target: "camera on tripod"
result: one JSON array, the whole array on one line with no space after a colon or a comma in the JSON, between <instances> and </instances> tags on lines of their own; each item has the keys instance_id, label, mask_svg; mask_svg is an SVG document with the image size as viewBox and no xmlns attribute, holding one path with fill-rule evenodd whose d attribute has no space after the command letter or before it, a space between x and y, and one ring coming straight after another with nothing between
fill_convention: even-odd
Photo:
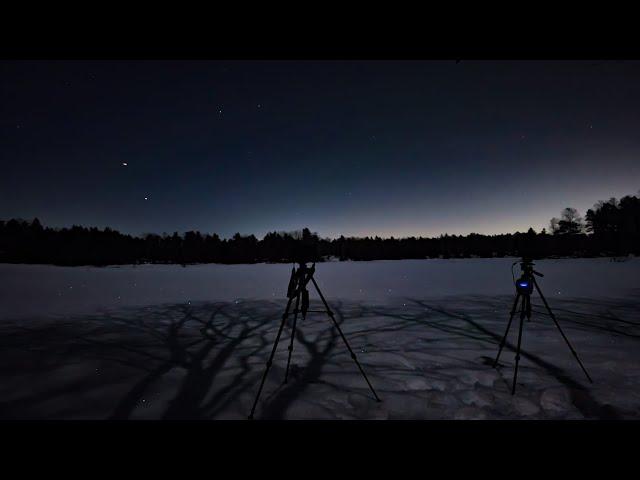
<instances>
[{"instance_id":1,"label":"camera on tripod","mask_svg":"<svg viewBox=\"0 0 640 480\"><path fill-rule=\"evenodd\" d=\"M538 272L533 269L534 263L530 259L525 258L520 262L513 262L512 267L519 263L522 271L522 275L515 283L517 292L521 295L529 295L533 293L534 283L533 274L541 277L545 276L539 272Z\"/></svg>"},{"instance_id":2,"label":"camera on tripod","mask_svg":"<svg viewBox=\"0 0 640 480\"><path fill-rule=\"evenodd\" d=\"M256 407L275 354L287 318L291 315L290 309L295 299L295 304L292 315L293 319L290 338L288 359L285 374L284 383L287 383L293 348L294 339L296 335L296 330L298 314L302 314L302 321L308 312L325 313L330 319L343 341L349 353L377 401L381 401L370 382L342 330L318 285L314 278L315 270L315 262L308 266L309 257L317 254L317 246L312 241L308 241L310 236L308 229L304 230L301 244L302 248L296 249L294 253L298 267L293 265L287 289L287 303L278 332L259 387L248 419L253 419ZM308 287L309 283L314 286L324 306L324 310L309 310L309 294Z\"/></svg>"},{"instance_id":3,"label":"camera on tripod","mask_svg":"<svg viewBox=\"0 0 640 480\"><path fill-rule=\"evenodd\" d=\"M544 277L543 274L534 270L534 263L527 257L523 257L521 262L516 261L512 264L511 269L512 277L516 288L517 294L512 307L506 330L500 344L499 350L493 365L497 366L502 351L506 343L507 337L515 314L520 302L520 319L513 380L511 393L515 395L516 384L519 362L524 319L525 317L530 321L532 312L531 301L531 295L535 287L547 310L548 314L555 324L574 357L577 361L590 382L593 382L566 336L547 302L534 276ZM519 262L523 274L516 281L513 269Z\"/></svg>"}]
</instances>

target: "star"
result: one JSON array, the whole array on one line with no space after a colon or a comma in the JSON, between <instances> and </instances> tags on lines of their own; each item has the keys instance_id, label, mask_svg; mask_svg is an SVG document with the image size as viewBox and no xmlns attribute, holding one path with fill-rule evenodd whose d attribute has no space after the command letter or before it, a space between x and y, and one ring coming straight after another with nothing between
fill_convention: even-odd
<instances>
[{"instance_id":1,"label":"star","mask_svg":"<svg viewBox=\"0 0 640 480\"><path fill-rule=\"evenodd\" d=\"M147 201L148 199L147 195L146 197L145 195L144 200Z\"/></svg>"},{"instance_id":2,"label":"star","mask_svg":"<svg viewBox=\"0 0 640 480\"><path fill-rule=\"evenodd\" d=\"M128 166L128 163L126 162L124 162L123 161L122 166L126 166L124 167Z\"/></svg>"}]
</instances>

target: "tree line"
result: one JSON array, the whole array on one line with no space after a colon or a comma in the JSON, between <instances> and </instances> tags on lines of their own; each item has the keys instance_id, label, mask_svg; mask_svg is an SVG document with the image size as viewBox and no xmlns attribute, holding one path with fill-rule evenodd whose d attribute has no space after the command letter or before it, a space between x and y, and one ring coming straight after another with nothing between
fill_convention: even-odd
<instances>
[{"instance_id":1,"label":"tree line","mask_svg":"<svg viewBox=\"0 0 640 480\"><path fill-rule=\"evenodd\" d=\"M253 235L235 234L232 238L224 239L215 234L203 234L197 231L168 235L147 234L139 237L121 233L109 228L100 229L77 226L59 229L42 226L37 218L31 221L16 219L0 222L0 263L37 263L63 265L99 265L150 263L225 263L290 262L302 259L310 261L322 261L332 257L341 260L364 260L526 256L534 258L543 258L555 256L619 256L640 253L640 199L635 196L626 196L619 200L600 201L587 211L584 220L574 208L565 208L558 218L551 219L549 229L536 232L531 228L526 232L490 235L472 233L468 235L442 235L434 238L416 237L399 238L357 237L321 238L307 228L293 232L270 232L260 240Z\"/></svg>"}]
</instances>

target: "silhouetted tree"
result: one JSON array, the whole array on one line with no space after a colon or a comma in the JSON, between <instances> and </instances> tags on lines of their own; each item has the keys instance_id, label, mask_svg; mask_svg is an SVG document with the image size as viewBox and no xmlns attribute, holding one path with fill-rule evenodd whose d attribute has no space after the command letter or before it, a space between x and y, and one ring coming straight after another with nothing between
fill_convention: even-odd
<instances>
[{"instance_id":1,"label":"silhouetted tree","mask_svg":"<svg viewBox=\"0 0 640 480\"><path fill-rule=\"evenodd\" d=\"M584 224L582 219L575 208L567 207L561 212L561 216L557 223L557 228L554 233L559 234L570 234L575 235L583 232L584 228Z\"/></svg>"},{"instance_id":2,"label":"silhouetted tree","mask_svg":"<svg viewBox=\"0 0 640 480\"><path fill-rule=\"evenodd\" d=\"M594 239L593 243L594 251L611 254L639 253L640 246L640 199L635 196L626 196L617 201L614 197L605 202L601 201L595 204L593 209L588 210L586 216L587 231L591 233Z\"/></svg>"}]
</instances>

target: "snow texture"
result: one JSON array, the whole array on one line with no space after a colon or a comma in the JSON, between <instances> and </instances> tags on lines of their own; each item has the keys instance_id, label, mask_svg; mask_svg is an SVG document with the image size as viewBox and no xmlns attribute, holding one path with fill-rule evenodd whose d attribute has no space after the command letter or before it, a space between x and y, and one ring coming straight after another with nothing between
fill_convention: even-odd
<instances>
[{"instance_id":1,"label":"snow texture","mask_svg":"<svg viewBox=\"0 0 640 480\"><path fill-rule=\"evenodd\" d=\"M298 323L289 382L283 385L290 335L289 324L285 328L256 413L256 418L285 419L584 419L640 418L640 259L614 263L605 258L537 261L536 268L546 275L538 281L560 323L594 381L589 383L535 293L532 297L533 320L524 322L523 347L516 394L511 396L517 317L497 369L491 368L514 298L510 267L514 259L486 259L318 263L316 279L382 402L376 402L327 315L312 313ZM244 419L248 415L286 304L285 294L291 265L130 266L102 268L0 265L0 418L39 419ZM312 310L323 307L312 288Z\"/></svg>"}]
</instances>

